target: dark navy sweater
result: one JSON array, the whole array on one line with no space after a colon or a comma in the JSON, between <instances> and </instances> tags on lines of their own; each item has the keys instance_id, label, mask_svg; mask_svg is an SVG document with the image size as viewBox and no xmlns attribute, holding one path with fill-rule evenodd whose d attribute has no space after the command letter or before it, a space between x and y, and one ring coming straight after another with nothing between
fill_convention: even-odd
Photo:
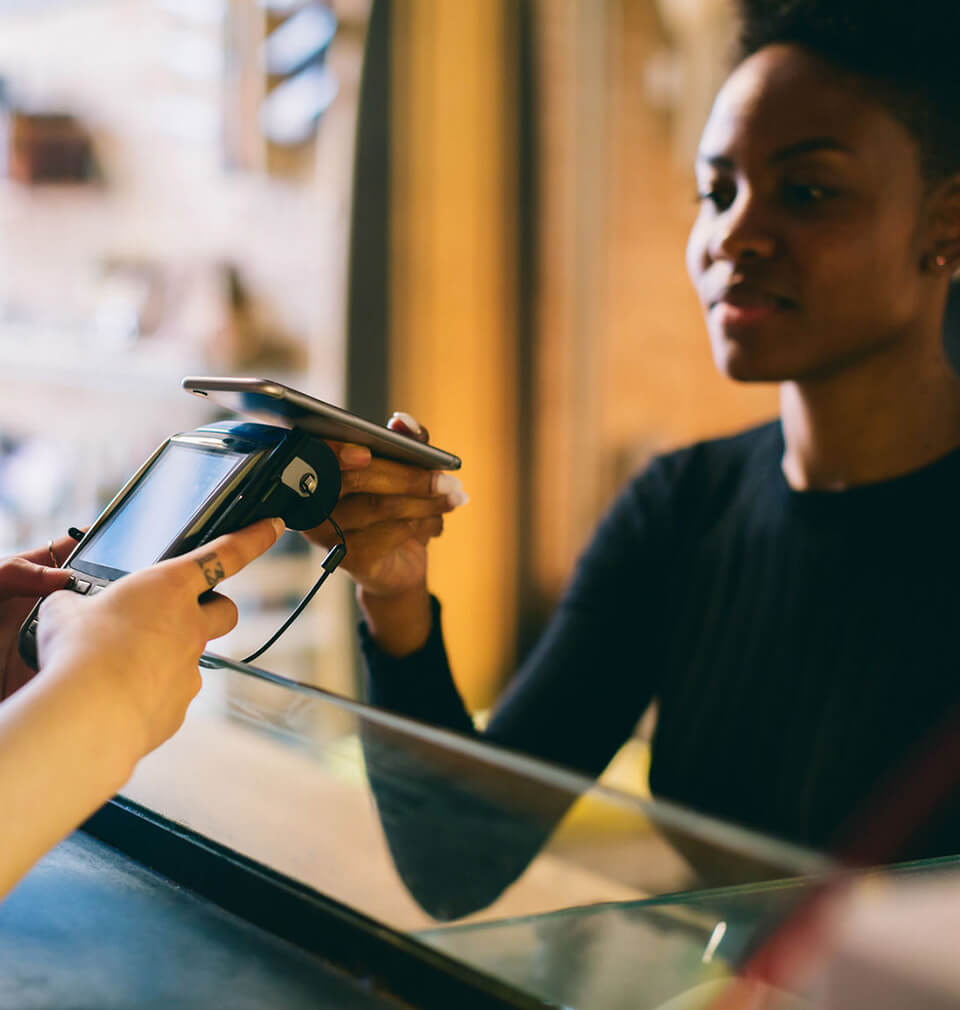
<instances>
[{"instance_id":1,"label":"dark navy sweater","mask_svg":"<svg viewBox=\"0 0 960 1010\"><path fill-rule=\"evenodd\" d=\"M957 623L960 595L960 451L898 479L837 492L793 492L780 467L784 448L780 425L775 422L733 437L705 442L658 458L626 487L599 525L545 634L508 687L483 738L596 776L600 773L655 698L660 712L652 748L651 787L655 794L710 814L807 845L832 848L871 792L889 788L890 817L896 818L903 787L892 778L960 703ZM361 628L372 703L455 730L475 733L450 676L436 601L432 634L421 652L398 660L381 653ZM926 856L960 852L960 823L941 808L896 856Z\"/></svg>"}]
</instances>

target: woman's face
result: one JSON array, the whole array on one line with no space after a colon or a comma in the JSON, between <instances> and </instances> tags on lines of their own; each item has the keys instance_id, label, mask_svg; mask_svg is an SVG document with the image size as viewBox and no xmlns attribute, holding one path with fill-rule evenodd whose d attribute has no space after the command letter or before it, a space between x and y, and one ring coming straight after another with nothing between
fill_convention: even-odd
<instances>
[{"instance_id":1,"label":"woman's face","mask_svg":"<svg viewBox=\"0 0 960 1010\"><path fill-rule=\"evenodd\" d=\"M834 373L897 341L909 339L931 312L931 284L922 267L925 249L928 188L923 178L918 148L909 131L861 90L862 86L796 46L771 46L748 58L731 76L718 96L702 138L696 168L701 207L688 243L687 268L703 305L716 366L732 378L747 381L809 380Z\"/></svg>"}]
</instances>

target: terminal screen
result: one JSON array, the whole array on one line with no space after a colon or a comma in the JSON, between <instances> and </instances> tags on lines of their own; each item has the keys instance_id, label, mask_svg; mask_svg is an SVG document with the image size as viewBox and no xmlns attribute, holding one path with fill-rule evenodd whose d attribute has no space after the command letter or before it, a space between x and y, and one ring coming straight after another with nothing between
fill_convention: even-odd
<instances>
[{"instance_id":1,"label":"terminal screen","mask_svg":"<svg viewBox=\"0 0 960 1010\"><path fill-rule=\"evenodd\" d=\"M160 559L215 489L249 456L170 443L160 454L144 476L108 521L71 561L71 566L104 577L114 577L146 567Z\"/></svg>"}]
</instances>

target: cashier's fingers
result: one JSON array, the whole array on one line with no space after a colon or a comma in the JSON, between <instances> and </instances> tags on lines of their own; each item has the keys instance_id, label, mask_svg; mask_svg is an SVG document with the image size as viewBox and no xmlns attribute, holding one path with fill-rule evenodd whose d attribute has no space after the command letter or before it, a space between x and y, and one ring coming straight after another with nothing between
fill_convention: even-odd
<instances>
[{"instance_id":1,"label":"cashier's fingers","mask_svg":"<svg viewBox=\"0 0 960 1010\"><path fill-rule=\"evenodd\" d=\"M63 563L76 546L76 540L68 536L23 553L18 556L37 564L52 567L54 559L58 566Z\"/></svg>"},{"instance_id":2,"label":"cashier's fingers","mask_svg":"<svg viewBox=\"0 0 960 1010\"><path fill-rule=\"evenodd\" d=\"M236 604L231 599L217 592L211 592L204 595L201 599L201 610L205 623L205 635L207 640L218 638L232 631L238 623L238 610Z\"/></svg>"},{"instance_id":3,"label":"cashier's fingers","mask_svg":"<svg viewBox=\"0 0 960 1010\"><path fill-rule=\"evenodd\" d=\"M0 560L0 600L18 597L31 597L46 596L55 591L65 588L70 576L66 570L43 565L21 556L15 556Z\"/></svg>"},{"instance_id":4,"label":"cashier's fingers","mask_svg":"<svg viewBox=\"0 0 960 1010\"><path fill-rule=\"evenodd\" d=\"M275 544L285 529L283 521L278 518L262 520L234 533L226 534L184 555L162 562L156 567L171 572L195 589L198 596L213 588L225 579L235 574Z\"/></svg>"}]
</instances>

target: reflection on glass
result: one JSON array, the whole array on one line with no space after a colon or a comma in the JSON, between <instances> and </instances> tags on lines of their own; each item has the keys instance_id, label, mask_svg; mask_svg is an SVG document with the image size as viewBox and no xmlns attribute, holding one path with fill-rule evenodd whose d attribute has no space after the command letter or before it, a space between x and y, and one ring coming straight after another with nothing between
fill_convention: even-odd
<instances>
[{"instance_id":1,"label":"reflection on glass","mask_svg":"<svg viewBox=\"0 0 960 1010\"><path fill-rule=\"evenodd\" d=\"M656 1007L678 995L729 976L764 930L787 914L813 881L831 869L821 857L665 805L640 801L556 768L210 656L203 689L181 733L139 765L125 796L499 980L551 1004L581 1008Z\"/></svg>"}]
</instances>

